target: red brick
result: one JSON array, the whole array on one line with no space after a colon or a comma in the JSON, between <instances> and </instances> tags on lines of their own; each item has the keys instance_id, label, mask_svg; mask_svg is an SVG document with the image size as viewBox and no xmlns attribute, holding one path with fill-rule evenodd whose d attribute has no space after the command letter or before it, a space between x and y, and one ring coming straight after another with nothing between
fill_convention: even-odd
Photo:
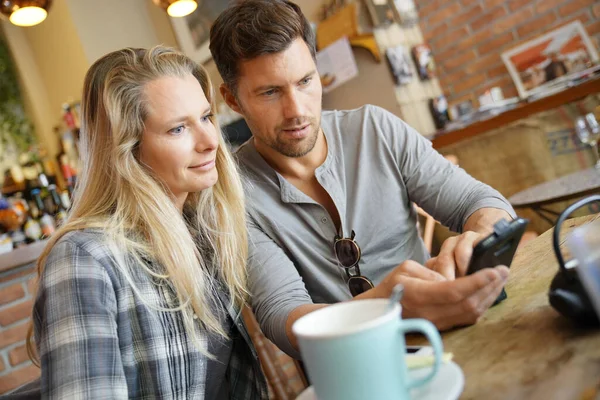
<instances>
[{"instance_id":1,"label":"red brick","mask_svg":"<svg viewBox=\"0 0 600 400\"><path fill-rule=\"evenodd\" d=\"M436 38L444 35L450 30L451 30L446 23L444 23L431 30L427 31L423 33L423 36L427 42L430 42Z\"/></svg>"},{"instance_id":2,"label":"red brick","mask_svg":"<svg viewBox=\"0 0 600 400\"><path fill-rule=\"evenodd\" d=\"M6 329L0 332L0 350L12 344L25 340L28 330L30 323L22 323L17 326Z\"/></svg>"},{"instance_id":3,"label":"red brick","mask_svg":"<svg viewBox=\"0 0 600 400\"><path fill-rule=\"evenodd\" d=\"M496 79L490 80L487 81L483 88L483 92L494 87L500 87L500 88L504 87L513 83L511 77L507 75L507 76L500 77Z\"/></svg>"},{"instance_id":4,"label":"red brick","mask_svg":"<svg viewBox=\"0 0 600 400\"><path fill-rule=\"evenodd\" d=\"M497 34L505 32L512 28L521 24L533 17L534 14L532 8L523 9L495 23L492 29L492 32Z\"/></svg>"},{"instance_id":5,"label":"red brick","mask_svg":"<svg viewBox=\"0 0 600 400\"><path fill-rule=\"evenodd\" d=\"M492 35L490 29L485 29L473 34L466 33L462 38L458 38L458 40L453 42L453 45L446 46L442 52L437 51L435 56L438 56L440 60L453 55L461 52L464 50L470 50L475 48L477 44L481 43L489 39ZM435 47L441 50L442 48L436 45ZM446 40L441 42L448 42Z\"/></svg>"},{"instance_id":6,"label":"red brick","mask_svg":"<svg viewBox=\"0 0 600 400\"><path fill-rule=\"evenodd\" d=\"M459 52L454 48L450 48L441 52L434 50L433 49L433 54L435 58L435 60L445 60L450 58ZM439 72L438 75L439 77Z\"/></svg>"},{"instance_id":7,"label":"red brick","mask_svg":"<svg viewBox=\"0 0 600 400\"><path fill-rule=\"evenodd\" d=\"M35 270L35 266L33 264L32 266L11 274L3 275L5 276L0 277L0 284L6 282L16 279L20 277L25 276L30 274L34 274Z\"/></svg>"},{"instance_id":8,"label":"red brick","mask_svg":"<svg viewBox=\"0 0 600 400\"><path fill-rule=\"evenodd\" d=\"M432 27L453 17L461 11L461 5L457 2L453 2L436 12L429 17L427 22L428 26Z\"/></svg>"},{"instance_id":9,"label":"red brick","mask_svg":"<svg viewBox=\"0 0 600 400\"><path fill-rule=\"evenodd\" d=\"M506 0L484 0L484 5L486 9L492 9L492 8L497 6L504 5L506 2Z\"/></svg>"},{"instance_id":10,"label":"red brick","mask_svg":"<svg viewBox=\"0 0 600 400\"><path fill-rule=\"evenodd\" d=\"M25 294L22 283L17 283L19 284L14 284L1 289L0 290L0 306L7 304L19 299L24 298Z\"/></svg>"},{"instance_id":11,"label":"red brick","mask_svg":"<svg viewBox=\"0 0 600 400\"><path fill-rule=\"evenodd\" d=\"M504 64L488 69L486 73L489 80L502 76L507 75L508 75L508 70L507 70L505 65Z\"/></svg>"},{"instance_id":12,"label":"red brick","mask_svg":"<svg viewBox=\"0 0 600 400\"><path fill-rule=\"evenodd\" d=\"M468 7L475 3L476 3L480 0L461 0L461 5L462 3L463 7Z\"/></svg>"},{"instance_id":13,"label":"red brick","mask_svg":"<svg viewBox=\"0 0 600 400\"><path fill-rule=\"evenodd\" d=\"M433 42L436 49L441 50L456 44L460 42L460 40L469 34L465 26L455 30L451 32L439 37Z\"/></svg>"},{"instance_id":14,"label":"red brick","mask_svg":"<svg viewBox=\"0 0 600 400\"><path fill-rule=\"evenodd\" d=\"M421 19L426 19L430 16L444 4L447 0L433 0L428 3L425 1L421 1L415 2L418 11L420 15Z\"/></svg>"},{"instance_id":15,"label":"red brick","mask_svg":"<svg viewBox=\"0 0 600 400\"><path fill-rule=\"evenodd\" d=\"M555 13L551 12L544 15L536 17L536 18L521 26L517 30L518 36L522 39L532 33L537 32L541 33L546 31L550 25L555 22L557 18Z\"/></svg>"},{"instance_id":16,"label":"red brick","mask_svg":"<svg viewBox=\"0 0 600 400\"><path fill-rule=\"evenodd\" d=\"M15 348L9 352L9 357L10 363L13 367L30 359L27 353L26 345L22 345Z\"/></svg>"},{"instance_id":17,"label":"red brick","mask_svg":"<svg viewBox=\"0 0 600 400\"><path fill-rule=\"evenodd\" d=\"M495 21L507 15L506 10L502 7L497 7L478 18L470 24L473 32L477 31L482 28L491 24Z\"/></svg>"},{"instance_id":18,"label":"red brick","mask_svg":"<svg viewBox=\"0 0 600 400\"><path fill-rule=\"evenodd\" d=\"M571 23L575 21L579 21L584 25L590 21L590 17L588 13L587 12L583 12L567 19L560 20L560 22L554 25L551 29L555 29L566 25Z\"/></svg>"},{"instance_id":19,"label":"red brick","mask_svg":"<svg viewBox=\"0 0 600 400\"><path fill-rule=\"evenodd\" d=\"M600 21L597 21L593 23L586 26L586 29L589 35L595 35L599 33L600 33Z\"/></svg>"},{"instance_id":20,"label":"red brick","mask_svg":"<svg viewBox=\"0 0 600 400\"><path fill-rule=\"evenodd\" d=\"M594 4L597 0L570 0L563 6L559 7L559 14L562 16L568 16L582 9L590 6Z\"/></svg>"},{"instance_id":21,"label":"red brick","mask_svg":"<svg viewBox=\"0 0 600 400\"><path fill-rule=\"evenodd\" d=\"M502 59L501 61L500 53L494 53L478 58L475 62L471 63L465 67L465 71L469 74L476 74L487 70L491 68L502 64Z\"/></svg>"},{"instance_id":22,"label":"red brick","mask_svg":"<svg viewBox=\"0 0 600 400\"><path fill-rule=\"evenodd\" d=\"M447 83L447 86L450 86L452 84L464 79L468 77L468 75L464 70L460 69L452 73L446 74L440 77L440 80L442 80Z\"/></svg>"},{"instance_id":23,"label":"red brick","mask_svg":"<svg viewBox=\"0 0 600 400\"><path fill-rule=\"evenodd\" d=\"M598 3L594 5L592 9L593 10L593 14L596 18L600 18L600 3Z\"/></svg>"},{"instance_id":24,"label":"red brick","mask_svg":"<svg viewBox=\"0 0 600 400\"><path fill-rule=\"evenodd\" d=\"M537 3L536 8L536 13L539 14L545 13L547 11L558 7L559 5L572 0L542 0Z\"/></svg>"},{"instance_id":25,"label":"red brick","mask_svg":"<svg viewBox=\"0 0 600 400\"><path fill-rule=\"evenodd\" d=\"M0 377L0 393L5 393L33 380L40 376L40 369L33 365L27 365L12 372L6 375Z\"/></svg>"},{"instance_id":26,"label":"red brick","mask_svg":"<svg viewBox=\"0 0 600 400\"><path fill-rule=\"evenodd\" d=\"M476 55L474 51L470 49L470 51L464 53L458 56L448 60L442 61L442 65L449 71L455 68L463 66L468 63L476 59Z\"/></svg>"},{"instance_id":27,"label":"red brick","mask_svg":"<svg viewBox=\"0 0 600 400\"><path fill-rule=\"evenodd\" d=\"M474 94L475 93L469 92L459 96L454 95L450 95L449 100L450 101L454 104L469 100L474 104L476 104L476 100Z\"/></svg>"},{"instance_id":28,"label":"red brick","mask_svg":"<svg viewBox=\"0 0 600 400\"><path fill-rule=\"evenodd\" d=\"M515 86L514 87L514 82L511 82L511 83L502 87L501 87L503 94L504 98L510 98L518 96L518 92Z\"/></svg>"},{"instance_id":29,"label":"red brick","mask_svg":"<svg viewBox=\"0 0 600 400\"><path fill-rule=\"evenodd\" d=\"M29 294L35 297L35 296L37 292L37 286L38 278L36 277L32 277L27 283L27 287Z\"/></svg>"},{"instance_id":30,"label":"red brick","mask_svg":"<svg viewBox=\"0 0 600 400\"><path fill-rule=\"evenodd\" d=\"M508 3L508 7L511 12L513 12L518 9L528 5L534 3L534 0L513 0Z\"/></svg>"},{"instance_id":31,"label":"red brick","mask_svg":"<svg viewBox=\"0 0 600 400\"><path fill-rule=\"evenodd\" d=\"M478 47L478 51L481 56L485 55L491 52L497 52L501 50L507 44L515 42L512 32L508 32L504 34L499 36L498 36L490 41L483 44Z\"/></svg>"},{"instance_id":32,"label":"red brick","mask_svg":"<svg viewBox=\"0 0 600 400\"><path fill-rule=\"evenodd\" d=\"M482 73L471 77L468 79L456 83L453 87L454 93L460 93L466 91L475 87L481 84L486 81L485 74Z\"/></svg>"},{"instance_id":33,"label":"red brick","mask_svg":"<svg viewBox=\"0 0 600 400\"><path fill-rule=\"evenodd\" d=\"M457 44L457 50L463 50L475 48L477 45L486 41L492 37L491 29L487 28L476 33L468 36L462 40Z\"/></svg>"},{"instance_id":34,"label":"red brick","mask_svg":"<svg viewBox=\"0 0 600 400\"><path fill-rule=\"evenodd\" d=\"M457 27L463 25L474 18L483 14L483 9L478 3L476 5L452 18L449 24L451 26Z\"/></svg>"},{"instance_id":35,"label":"red brick","mask_svg":"<svg viewBox=\"0 0 600 400\"><path fill-rule=\"evenodd\" d=\"M29 300L19 304L3 309L0 313L0 326L6 326L12 324L18 321L23 320L31 316L33 304L33 300Z\"/></svg>"}]
</instances>

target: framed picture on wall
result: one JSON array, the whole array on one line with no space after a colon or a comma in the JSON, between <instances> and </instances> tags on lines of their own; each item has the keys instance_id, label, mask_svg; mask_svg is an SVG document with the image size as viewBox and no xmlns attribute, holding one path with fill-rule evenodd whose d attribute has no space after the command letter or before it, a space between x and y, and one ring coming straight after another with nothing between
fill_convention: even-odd
<instances>
[{"instance_id":1,"label":"framed picture on wall","mask_svg":"<svg viewBox=\"0 0 600 400\"><path fill-rule=\"evenodd\" d=\"M395 79L397 85L405 85L413 80L413 71L411 65L410 57L405 46L400 45L398 46L390 47L386 49L386 57L387 59Z\"/></svg>"},{"instance_id":2,"label":"framed picture on wall","mask_svg":"<svg viewBox=\"0 0 600 400\"><path fill-rule=\"evenodd\" d=\"M171 23L175 32L180 48L184 53L198 63L203 63L211 58L209 47L210 28L212 24L218 16L228 6L228 1L220 0L204 0L197 3L199 7L191 14L184 17L170 17Z\"/></svg>"},{"instance_id":3,"label":"framed picture on wall","mask_svg":"<svg viewBox=\"0 0 600 400\"><path fill-rule=\"evenodd\" d=\"M379 27L387 25L394 23L397 18L397 11L394 10L394 4L388 0L364 0L371 18L372 23L374 27Z\"/></svg>"},{"instance_id":4,"label":"framed picture on wall","mask_svg":"<svg viewBox=\"0 0 600 400\"><path fill-rule=\"evenodd\" d=\"M503 53L502 59L508 70L521 98L526 98L552 88L578 76L582 72L594 66L599 60L598 54L588 35L580 21L576 21L546 33L534 39L521 44Z\"/></svg>"}]
</instances>

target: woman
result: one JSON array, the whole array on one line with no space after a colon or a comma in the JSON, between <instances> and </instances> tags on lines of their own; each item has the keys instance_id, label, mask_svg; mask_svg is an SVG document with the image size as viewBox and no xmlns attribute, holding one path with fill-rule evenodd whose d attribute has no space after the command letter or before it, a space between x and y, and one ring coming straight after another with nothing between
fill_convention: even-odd
<instances>
[{"instance_id":1,"label":"woman","mask_svg":"<svg viewBox=\"0 0 600 400\"><path fill-rule=\"evenodd\" d=\"M34 309L35 342L41 367L41 396L52 398L260 399L267 398L266 385L255 353L239 312L247 294L245 265L247 249L242 185L211 110L215 109L210 81L204 69L183 55L163 46L149 50L128 48L108 54L93 64L86 75L82 103L82 171L69 219L53 237L38 262L40 281Z\"/></svg>"}]
</instances>

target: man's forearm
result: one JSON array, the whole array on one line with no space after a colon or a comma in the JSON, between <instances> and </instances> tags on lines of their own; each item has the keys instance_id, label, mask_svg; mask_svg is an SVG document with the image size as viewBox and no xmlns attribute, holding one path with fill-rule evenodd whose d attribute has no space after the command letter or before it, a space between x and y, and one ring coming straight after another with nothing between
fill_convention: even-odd
<instances>
[{"instance_id":1,"label":"man's forearm","mask_svg":"<svg viewBox=\"0 0 600 400\"><path fill-rule=\"evenodd\" d=\"M286 323L286 334L291 345L297 350L299 350L297 340L295 336L292 331L292 325L299 319L303 316L311 312L319 309L328 306L327 304L306 304L297 307L289 314Z\"/></svg>"},{"instance_id":2,"label":"man's forearm","mask_svg":"<svg viewBox=\"0 0 600 400\"><path fill-rule=\"evenodd\" d=\"M468 231L473 231L486 236L493 232L493 225L501 219L513 220L512 216L507 211L497 208L481 208L473 213L467 220L463 228L463 232Z\"/></svg>"}]
</instances>

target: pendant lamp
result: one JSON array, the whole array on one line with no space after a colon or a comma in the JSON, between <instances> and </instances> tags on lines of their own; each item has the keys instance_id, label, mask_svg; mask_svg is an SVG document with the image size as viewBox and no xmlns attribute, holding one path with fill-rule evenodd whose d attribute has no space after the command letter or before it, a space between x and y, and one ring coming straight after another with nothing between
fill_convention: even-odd
<instances>
[{"instance_id":1,"label":"pendant lamp","mask_svg":"<svg viewBox=\"0 0 600 400\"><path fill-rule=\"evenodd\" d=\"M46 19L52 0L0 0L0 15L1 15L9 19L9 21L15 25L24 27L36 25L40 23Z\"/></svg>"},{"instance_id":2,"label":"pendant lamp","mask_svg":"<svg viewBox=\"0 0 600 400\"><path fill-rule=\"evenodd\" d=\"M182 17L190 14L195 11L198 6L198 0L153 0L153 3L167 11L168 15L172 17Z\"/></svg>"}]
</instances>

